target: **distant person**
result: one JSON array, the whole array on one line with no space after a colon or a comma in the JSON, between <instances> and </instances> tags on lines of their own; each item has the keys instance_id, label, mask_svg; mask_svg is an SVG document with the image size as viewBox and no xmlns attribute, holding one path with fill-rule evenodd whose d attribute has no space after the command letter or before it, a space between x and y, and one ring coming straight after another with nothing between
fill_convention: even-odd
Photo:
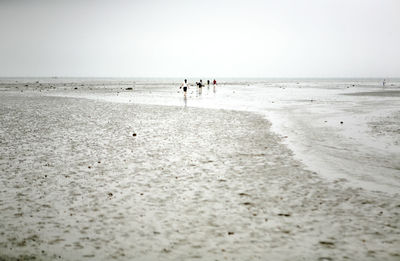
<instances>
[{"instance_id":1,"label":"distant person","mask_svg":"<svg viewBox=\"0 0 400 261\"><path fill-rule=\"evenodd\" d=\"M186 97L188 88L187 80L186 78L182 84L181 83L180 89L183 88L184 96L185 97Z\"/></svg>"},{"instance_id":2,"label":"distant person","mask_svg":"<svg viewBox=\"0 0 400 261\"><path fill-rule=\"evenodd\" d=\"M216 91L216 87L217 83L215 79L213 81L213 90L214 94Z\"/></svg>"},{"instance_id":3,"label":"distant person","mask_svg":"<svg viewBox=\"0 0 400 261\"><path fill-rule=\"evenodd\" d=\"M386 80L384 78L382 85L383 83L383 87L385 87L386 83Z\"/></svg>"},{"instance_id":4,"label":"distant person","mask_svg":"<svg viewBox=\"0 0 400 261\"><path fill-rule=\"evenodd\" d=\"M202 90L203 84L201 78L199 84L198 82L199 94L203 93L202 92Z\"/></svg>"},{"instance_id":5,"label":"distant person","mask_svg":"<svg viewBox=\"0 0 400 261\"><path fill-rule=\"evenodd\" d=\"M211 80L207 80L207 87L209 90L210 81Z\"/></svg>"}]
</instances>

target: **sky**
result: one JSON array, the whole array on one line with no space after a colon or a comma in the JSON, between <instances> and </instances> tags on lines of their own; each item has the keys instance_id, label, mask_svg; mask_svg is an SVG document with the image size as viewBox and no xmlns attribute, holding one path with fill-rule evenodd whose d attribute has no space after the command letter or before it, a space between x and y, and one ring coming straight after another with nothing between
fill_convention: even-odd
<instances>
[{"instance_id":1,"label":"sky","mask_svg":"<svg viewBox=\"0 0 400 261\"><path fill-rule=\"evenodd\" d=\"M400 0L213 0L97 0L35 0L0 0L0 77L213 77L400 77Z\"/></svg>"}]
</instances>

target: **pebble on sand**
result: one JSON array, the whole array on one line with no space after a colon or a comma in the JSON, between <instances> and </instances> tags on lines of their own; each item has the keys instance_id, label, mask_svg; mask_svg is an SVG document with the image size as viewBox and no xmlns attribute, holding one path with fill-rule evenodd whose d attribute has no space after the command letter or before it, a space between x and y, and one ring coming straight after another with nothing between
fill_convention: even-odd
<instances>
[{"instance_id":1,"label":"pebble on sand","mask_svg":"<svg viewBox=\"0 0 400 261\"><path fill-rule=\"evenodd\" d=\"M321 245L332 246L334 245L334 243L329 241L319 241L319 242Z\"/></svg>"},{"instance_id":2,"label":"pebble on sand","mask_svg":"<svg viewBox=\"0 0 400 261\"><path fill-rule=\"evenodd\" d=\"M137 134L135 133L133 133L132 136L137 136Z\"/></svg>"}]
</instances>

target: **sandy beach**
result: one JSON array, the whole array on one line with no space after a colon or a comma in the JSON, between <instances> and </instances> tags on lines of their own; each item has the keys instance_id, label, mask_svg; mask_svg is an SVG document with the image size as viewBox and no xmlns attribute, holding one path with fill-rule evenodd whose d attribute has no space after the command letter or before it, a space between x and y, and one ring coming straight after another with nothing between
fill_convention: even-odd
<instances>
[{"instance_id":1,"label":"sandy beach","mask_svg":"<svg viewBox=\"0 0 400 261\"><path fill-rule=\"evenodd\" d=\"M0 261L269 261L400 261L400 0L354 0L212 1L131 1L127 0L65 1L0 1Z\"/></svg>"},{"instance_id":2,"label":"sandy beach","mask_svg":"<svg viewBox=\"0 0 400 261\"><path fill-rule=\"evenodd\" d=\"M302 130L293 118L282 124L274 121L273 115L284 115L282 108L295 108L300 106L274 95L260 103L269 114L262 114L246 102L232 102L255 96L245 87L220 86L215 93L205 91L200 98L192 88L186 106L176 88L165 88L166 84L98 83L60 81L56 83L9 83L0 85L0 260L400 260L400 204L396 166L398 159L387 155L399 155L398 111L388 108L383 118L368 114L369 135L395 140L386 149L393 154L377 153L374 157L385 161L382 185L377 181L380 177L356 176L355 180L369 179L369 186L377 183L377 189L351 185L351 176L338 174L330 178L307 165L307 157L301 157L301 149L291 149L297 146L294 132ZM313 109L321 111L325 101L314 93ZM312 114L307 127L322 123L316 120L322 114ZM289 138L274 131L286 127ZM356 149L361 162L365 151ZM310 137L304 136L302 143L309 142ZM337 163L345 162L339 153ZM326 145L327 141L322 141L314 147ZM350 133L339 129L335 134ZM322 159L313 156L313 163ZM279 89L285 95L286 86ZM343 95L343 100L352 97Z\"/></svg>"}]
</instances>

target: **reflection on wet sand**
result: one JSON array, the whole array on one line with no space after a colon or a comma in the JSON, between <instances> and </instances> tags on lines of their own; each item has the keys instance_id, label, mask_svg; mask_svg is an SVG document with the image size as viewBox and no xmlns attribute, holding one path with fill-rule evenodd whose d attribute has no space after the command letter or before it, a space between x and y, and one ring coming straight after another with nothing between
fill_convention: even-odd
<instances>
[{"instance_id":1,"label":"reflection on wet sand","mask_svg":"<svg viewBox=\"0 0 400 261\"><path fill-rule=\"evenodd\" d=\"M63 82L57 90L34 90L19 84L0 94L0 260L73 260L186 260L195 258L206 260L273 260L342 260L397 260L399 255L399 200L397 195L349 187L344 179L336 179L332 182L321 178L320 172L309 171L282 142L296 136L289 131L301 131L300 127L286 126L282 128L287 136L279 136L270 131L270 123L258 114L231 110L266 108L280 112L285 100L292 99L290 115L309 121L320 123L324 129L312 128L313 146L329 139L328 125L341 131L351 124L350 119L330 118L325 122L324 106L345 105L350 101L354 104L357 97L328 94L328 90L290 88L268 88L220 86L218 95L205 95L197 99L194 91L182 101L182 93L176 93L174 87L156 86L143 88L145 92L135 91L120 92L121 87L92 90L92 86L71 85L66 87ZM400 116L397 112L390 118L380 116L372 123L376 133L389 135L392 143L399 141L397 133ZM382 106L396 105L396 100L387 100ZM155 106L150 103L158 103L171 106ZM307 101L306 96L312 96L313 102ZM359 108L369 108L361 102ZM341 143L335 142L334 147L340 147ZM306 107L310 113L302 113ZM313 119L319 114L319 121Z\"/></svg>"}]
</instances>

